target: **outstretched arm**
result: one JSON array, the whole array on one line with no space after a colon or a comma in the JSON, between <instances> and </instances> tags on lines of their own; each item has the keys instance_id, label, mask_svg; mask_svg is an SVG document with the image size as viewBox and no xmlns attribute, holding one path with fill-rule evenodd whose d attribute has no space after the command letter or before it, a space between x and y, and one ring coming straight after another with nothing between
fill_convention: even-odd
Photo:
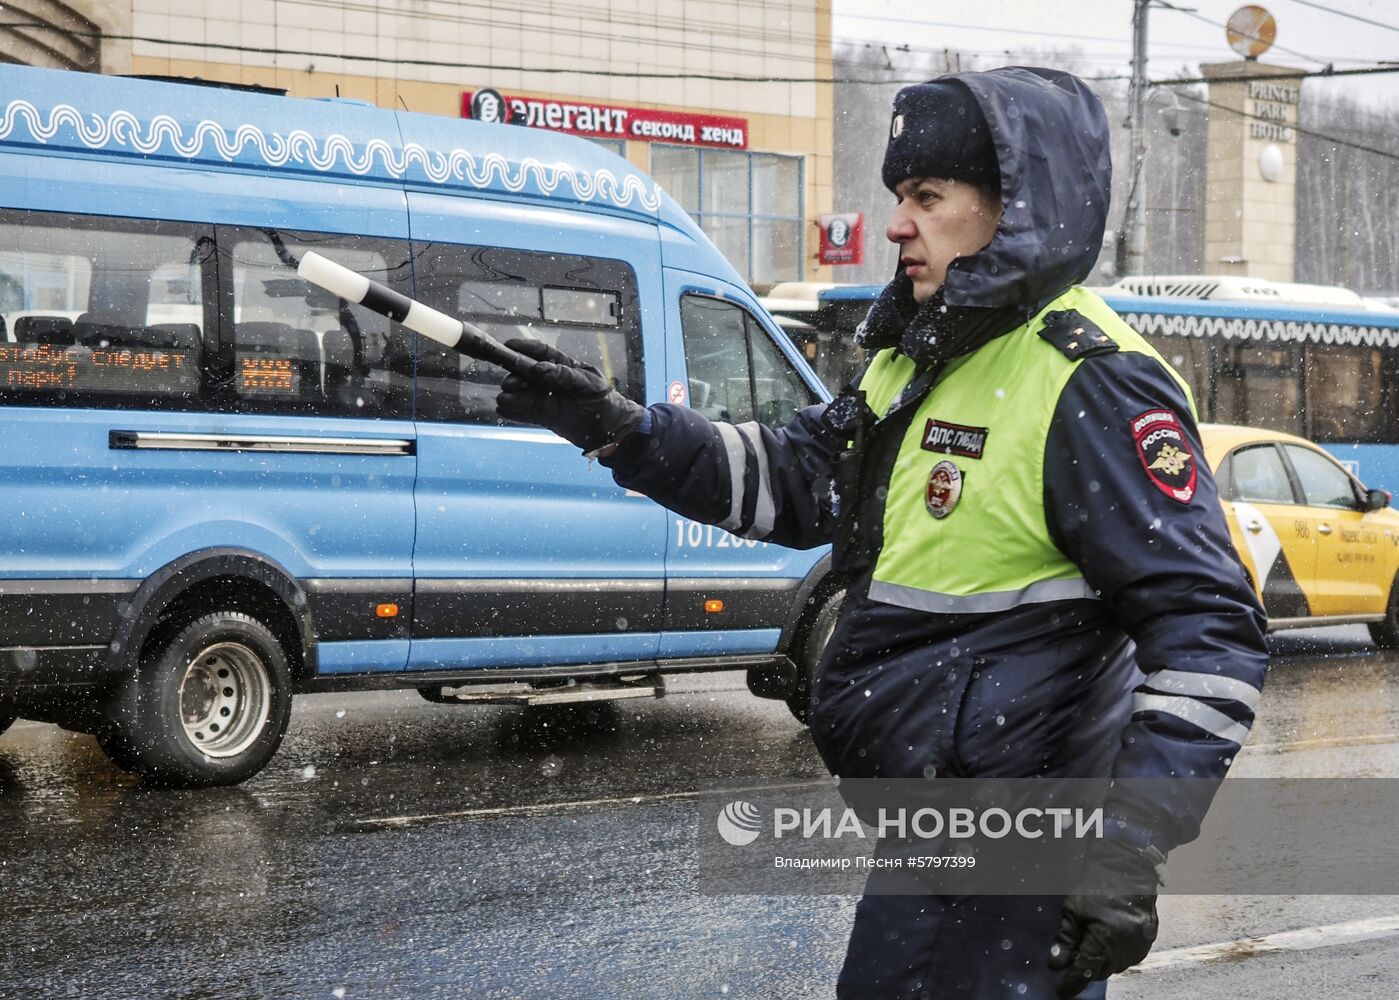
<instances>
[{"instance_id":1,"label":"outstretched arm","mask_svg":"<svg viewBox=\"0 0 1399 1000\"><path fill-rule=\"evenodd\" d=\"M756 423L733 424L712 421L693 409L659 403L649 408L645 425L620 443L614 454L601 456L619 484L644 494L685 517L718 526L743 537L764 540L796 548L810 548L830 541L832 527L828 497L832 463L842 444L821 419L825 406L819 405L802 410L785 427L773 429Z\"/></svg>"},{"instance_id":2,"label":"outstretched arm","mask_svg":"<svg viewBox=\"0 0 1399 1000\"><path fill-rule=\"evenodd\" d=\"M711 421L695 410L661 403L647 409L621 395L600 373L535 340L508 340L507 348L538 361L534 369L508 376L497 399L497 411L506 418L546 426L610 467L618 484L644 494L685 517L719 526L737 535L804 549L830 541L829 482L834 458L844 443L822 418L822 404L800 411L786 427L775 429L754 423L734 424Z\"/></svg>"}]
</instances>

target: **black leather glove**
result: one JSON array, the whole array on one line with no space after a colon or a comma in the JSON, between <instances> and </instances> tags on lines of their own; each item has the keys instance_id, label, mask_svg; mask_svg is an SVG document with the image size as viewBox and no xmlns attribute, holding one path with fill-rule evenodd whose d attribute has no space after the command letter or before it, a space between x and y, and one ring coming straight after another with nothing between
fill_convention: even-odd
<instances>
[{"instance_id":1,"label":"black leather glove","mask_svg":"<svg viewBox=\"0 0 1399 1000\"><path fill-rule=\"evenodd\" d=\"M576 361L540 341L525 338L506 341L506 346L539 362L527 376L512 374L505 379L496 400L497 414L507 419L546 427L588 453L592 453L620 439L639 425L645 412L643 407L622 395L596 368Z\"/></svg>"},{"instance_id":2,"label":"black leather glove","mask_svg":"<svg viewBox=\"0 0 1399 1000\"><path fill-rule=\"evenodd\" d=\"M1064 1000L1077 996L1088 984L1125 970L1145 959L1157 935L1156 895L1159 879L1155 860L1146 852L1108 839L1092 843L1078 888L1063 903L1060 922L1049 960L1050 969L1062 973L1056 995Z\"/></svg>"}]
</instances>

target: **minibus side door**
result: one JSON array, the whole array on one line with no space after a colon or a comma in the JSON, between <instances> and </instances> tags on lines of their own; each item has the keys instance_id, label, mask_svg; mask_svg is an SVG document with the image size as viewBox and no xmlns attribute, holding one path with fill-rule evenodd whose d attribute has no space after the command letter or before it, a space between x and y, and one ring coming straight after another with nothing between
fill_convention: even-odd
<instances>
[{"instance_id":1,"label":"minibus side door","mask_svg":"<svg viewBox=\"0 0 1399 1000\"><path fill-rule=\"evenodd\" d=\"M550 666L652 662L658 651L664 584L665 514L655 503L617 487L607 469L582 457L576 448L542 428L504 424L495 414L495 396L504 372L419 339L417 357L416 422L420 469L415 494L418 527L414 550L415 612L409 670L512 669L533 673ZM436 308L470 320L501 340L528 335L593 364L638 402L655 399L662 363L658 339L643 338L660 329L656 227L614 216L409 191L416 297Z\"/></svg>"},{"instance_id":2,"label":"minibus side door","mask_svg":"<svg viewBox=\"0 0 1399 1000\"><path fill-rule=\"evenodd\" d=\"M755 306L742 291L704 275L666 268L668 357L674 359L667 373L671 401L685 403L714 420L740 425L752 422L780 428L801 408L820 402L825 396L789 341L760 320ZM825 555L827 549L797 550L740 536L669 513L667 539L667 592L665 629L660 650L663 658L767 654L777 650L783 627L791 623L802 584Z\"/></svg>"}]
</instances>

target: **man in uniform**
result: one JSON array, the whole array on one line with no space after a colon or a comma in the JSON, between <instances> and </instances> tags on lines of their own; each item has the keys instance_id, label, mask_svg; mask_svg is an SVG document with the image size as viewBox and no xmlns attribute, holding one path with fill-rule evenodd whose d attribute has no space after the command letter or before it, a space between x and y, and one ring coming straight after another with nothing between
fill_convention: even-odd
<instances>
[{"instance_id":1,"label":"man in uniform","mask_svg":"<svg viewBox=\"0 0 1399 1000\"><path fill-rule=\"evenodd\" d=\"M1102 997L1102 980L1143 959L1156 935L1157 866L1168 850L1195 837L1212 793L1246 738L1266 669L1264 618L1234 554L1200 441L1188 388L1152 348L1095 295L1081 288L1100 250L1109 199L1109 135L1101 104L1069 73L1019 67L947 76L901 91L895 101L882 177L897 201L886 235L901 248L897 272L860 328L860 341L874 356L864 373L831 404L803 410L784 428L714 422L683 406L633 404L593 371L532 340L510 345L540 360L535 374L507 379L497 403L501 415L550 427L609 466L617 481L688 517L746 536L803 548L834 541L833 565L847 582L847 598L813 682L811 730L829 769L844 778L1195 778L1178 795L1146 796L1119 782L1107 796L1107 837L1090 843L1079 890L1065 897L865 895L858 908L838 991L845 997Z\"/></svg>"}]
</instances>

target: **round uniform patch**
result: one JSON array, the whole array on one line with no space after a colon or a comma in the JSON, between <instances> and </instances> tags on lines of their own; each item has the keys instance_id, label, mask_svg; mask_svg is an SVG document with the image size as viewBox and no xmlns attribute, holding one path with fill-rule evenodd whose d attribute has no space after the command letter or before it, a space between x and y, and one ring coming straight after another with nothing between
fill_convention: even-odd
<instances>
[{"instance_id":1,"label":"round uniform patch","mask_svg":"<svg viewBox=\"0 0 1399 1000\"><path fill-rule=\"evenodd\" d=\"M962 475L959 468L950 461L941 461L932 468L925 492L925 503L930 514L937 519L942 519L950 514L959 501L962 490Z\"/></svg>"},{"instance_id":2,"label":"round uniform patch","mask_svg":"<svg viewBox=\"0 0 1399 1000\"><path fill-rule=\"evenodd\" d=\"M1150 481L1167 496L1180 503L1187 504L1192 500L1196 487L1196 460L1174 412L1163 408L1138 414L1131 422L1131 432L1143 467Z\"/></svg>"}]
</instances>

